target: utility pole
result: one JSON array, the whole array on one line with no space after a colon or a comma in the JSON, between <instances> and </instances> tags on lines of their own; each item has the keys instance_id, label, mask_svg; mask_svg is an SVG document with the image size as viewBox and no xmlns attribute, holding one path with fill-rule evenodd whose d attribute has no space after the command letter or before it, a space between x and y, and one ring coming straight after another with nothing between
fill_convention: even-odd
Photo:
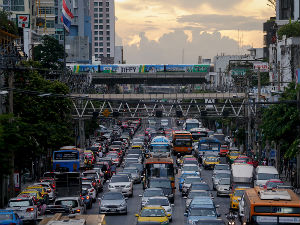
<instances>
[{"instance_id":1,"label":"utility pole","mask_svg":"<svg viewBox=\"0 0 300 225\"><path fill-rule=\"evenodd\" d=\"M259 68L258 70L258 74L257 72L258 78L258 102L256 114L256 132L260 129L258 129L260 123L261 117L261 104L260 106L261 98L261 73ZM260 140L260 134L259 137L257 141L257 145L258 159L262 158L261 157L261 153ZM254 134L256 135L256 133Z\"/></svg>"}]
</instances>

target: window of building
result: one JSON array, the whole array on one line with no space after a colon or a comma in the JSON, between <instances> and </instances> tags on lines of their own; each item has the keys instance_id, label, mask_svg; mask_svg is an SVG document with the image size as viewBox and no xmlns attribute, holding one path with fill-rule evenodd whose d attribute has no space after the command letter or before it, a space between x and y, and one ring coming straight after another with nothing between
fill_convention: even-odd
<instances>
[{"instance_id":1,"label":"window of building","mask_svg":"<svg viewBox=\"0 0 300 225\"><path fill-rule=\"evenodd\" d=\"M103 16L102 12L100 15L99 13L99 17L102 18Z\"/></svg>"},{"instance_id":2,"label":"window of building","mask_svg":"<svg viewBox=\"0 0 300 225\"><path fill-rule=\"evenodd\" d=\"M97 41L98 39L98 37L94 37L94 40Z\"/></svg>"},{"instance_id":3,"label":"window of building","mask_svg":"<svg viewBox=\"0 0 300 225\"><path fill-rule=\"evenodd\" d=\"M99 23L103 23L103 19L99 19Z\"/></svg>"},{"instance_id":4,"label":"window of building","mask_svg":"<svg viewBox=\"0 0 300 225\"><path fill-rule=\"evenodd\" d=\"M106 17L109 18L109 14L106 14Z\"/></svg>"},{"instance_id":5,"label":"window of building","mask_svg":"<svg viewBox=\"0 0 300 225\"><path fill-rule=\"evenodd\" d=\"M103 31L99 31L99 35L103 35Z\"/></svg>"},{"instance_id":6,"label":"window of building","mask_svg":"<svg viewBox=\"0 0 300 225\"><path fill-rule=\"evenodd\" d=\"M98 42L95 42L94 45L97 46L98 46Z\"/></svg>"},{"instance_id":7,"label":"window of building","mask_svg":"<svg viewBox=\"0 0 300 225\"><path fill-rule=\"evenodd\" d=\"M98 19L94 19L94 23L98 23Z\"/></svg>"},{"instance_id":8,"label":"window of building","mask_svg":"<svg viewBox=\"0 0 300 225\"><path fill-rule=\"evenodd\" d=\"M46 23L46 27L49 28L54 28L55 21L53 20L47 20Z\"/></svg>"},{"instance_id":9,"label":"window of building","mask_svg":"<svg viewBox=\"0 0 300 225\"><path fill-rule=\"evenodd\" d=\"M98 25L94 25L94 29L98 29Z\"/></svg>"},{"instance_id":10,"label":"window of building","mask_svg":"<svg viewBox=\"0 0 300 225\"><path fill-rule=\"evenodd\" d=\"M98 12L98 8L94 8L94 12Z\"/></svg>"},{"instance_id":11,"label":"window of building","mask_svg":"<svg viewBox=\"0 0 300 225\"><path fill-rule=\"evenodd\" d=\"M106 23L110 23L110 20L108 19L106 19Z\"/></svg>"},{"instance_id":12,"label":"window of building","mask_svg":"<svg viewBox=\"0 0 300 225\"><path fill-rule=\"evenodd\" d=\"M78 8L74 8L74 15L78 15Z\"/></svg>"},{"instance_id":13,"label":"window of building","mask_svg":"<svg viewBox=\"0 0 300 225\"><path fill-rule=\"evenodd\" d=\"M106 2L106 7L109 7L109 2Z\"/></svg>"},{"instance_id":14,"label":"window of building","mask_svg":"<svg viewBox=\"0 0 300 225\"><path fill-rule=\"evenodd\" d=\"M102 2L99 2L99 6L102 6L103 5Z\"/></svg>"},{"instance_id":15,"label":"window of building","mask_svg":"<svg viewBox=\"0 0 300 225\"><path fill-rule=\"evenodd\" d=\"M99 40L102 41L103 39L103 37L99 37Z\"/></svg>"},{"instance_id":16,"label":"window of building","mask_svg":"<svg viewBox=\"0 0 300 225\"><path fill-rule=\"evenodd\" d=\"M107 54L107 57L110 57L110 54Z\"/></svg>"},{"instance_id":17,"label":"window of building","mask_svg":"<svg viewBox=\"0 0 300 225\"><path fill-rule=\"evenodd\" d=\"M74 23L77 23L78 19L78 16L74 16Z\"/></svg>"},{"instance_id":18,"label":"window of building","mask_svg":"<svg viewBox=\"0 0 300 225\"><path fill-rule=\"evenodd\" d=\"M110 46L110 42L107 42L107 46L109 47Z\"/></svg>"},{"instance_id":19,"label":"window of building","mask_svg":"<svg viewBox=\"0 0 300 225\"><path fill-rule=\"evenodd\" d=\"M98 18L98 14L95 13L94 16L94 18Z\"/></svg>"},{"instance_id":20,"label":"window of building","mask_svg":"<svg viewBox=\"0 0 300 225\"><path fill-rule=\"evenodd\" d=\"M110 41L110 37L107 37L107 41Z\"/></svg>"},{"instance_id":21,"label":"window of building","mask_svg":"<svg viewBox=\"0 0 300 225\"><path fill-rule=\"evenodd\" d=\"M103 46L103 42L101 42L100 41L99 46Z\"/></svg>"},{"instance_id":22,"label":"window of building","mask_svg":"<svg viewBox=\"0 0 300 225\"><path fill-rule=\"evenodd\" d=\"M106 31L106 34L109 35L110 35L110 31Z\"/></svg>"},{"instance_id":23,"label":"window of building","mask_svg":"<svg viewBox=\"0 0 300 225\"><path fill-rule=\"evenodd\" d=\"M102 52L103 52L103 48L100 48L99 51Z\"/></svg>"},{"instance_id":24,"label":"window of building","mask_svg":"<svg viewBox=\"0 0 300 225\"><path fill-rule=\"evenodd\" d=\"M109 8L106 8L106 12L109 12Z\"/></svg>"},{"instance_id":25,"label":"window of building","mask_svg":"<svg viewBox=\"0 0 300 225\"><path fill-rule=\"evenodd\" d=\"M292 19L293 21L294 17L294 0L280 0L280 5L279 9L280 13L280 19L283 20L287 20Z\"/></svg>"},{"instance_id":26,"label":"window of building","mask_svg":"<svg viewBox=\"0 0 300 225\"><path fill-rule=\"evenodd\" d=\"M95 57L98 58L98 54L95 54Z\"/></svg>"},{"instance_id":27,"label":"window of building","mask_svg":"<svg viewBox=\"0 0 300 225\"><path fill-rule=\"evenodd\" d=\"M106 25L106 29L110 29L110 25Z\"/></svg>"},{"instance_id":28,"label":"window of building","mask_svg":"<svg viewBox=\"0 0 300 225\"><path fill-rule=\"evenodd\" d=\"M24 4L24 0L3 0L3 9L6 11L24 11L25 9Z\"/></svg>"},{"instance_id":29,"label":"window of building","mask_svg":"<svg viewBox=\"0 0 300 225\"><path fill-rule=\"evenodd\" d=\"M40 14L55 14L55 11L54 7L40 7Z\"/></svg>"},{"instance_id":30,"label":"window of building","mask_svg":"<svg viewBox=\"0 0 300 225\"><path fill-rule=\"evenodd\" d=\"M94 6L98 6L98 2L94 2Z\"/></svg>"},{"instance_id":31,"label":"window of building","mask_svg":"<svg viewBox=\"0 0 300 225\"><path fill-rule=\"evenodd\" d=\"M98 31L94 31L94 35L98 35Z\"/></svg>"},{"instance_id":32,"label":"window of building","mask_svg":"<svg viewBox=\"0 0 300 225\"><path fill-rule=\"evenodd\" d=\"M95 48L95 52L98 52L98 48Z\"/></svg>"},{"instance_id":33,"label":"window of building","mask_svg":"<svg viewBox=\"0 0 300 225\"><path fill-rule=\"evenodd\" d=\"M103 57L103 54L100 54L100 57Z\"/></svg>"},{"instance_id":34,"label":"window of building","mask_svg":"<svg viewBox=\"0 0 300 225\"><path fill-rule=\"evenodd\" d=\"M99 8L99 12L103 12L103 8Z\"/></svg>"},{"instance_id":35,"label":"window of building","mask_svg":"<svg viewBox=\"0 0 300 225\"><path fill-rule=\"evenodd\" d=\"M99 25L99 29L103 29L103 25Z\"/></svg>"},{"instance_id":36,"label":"window of building","mask_svg":"<svg viewBox=\"0 0 300 225\"><path fill-rule=\"evenodd\" d=\"M107 52L110 52L110 48L107 48Z\"/></svg>"}]
</instances>

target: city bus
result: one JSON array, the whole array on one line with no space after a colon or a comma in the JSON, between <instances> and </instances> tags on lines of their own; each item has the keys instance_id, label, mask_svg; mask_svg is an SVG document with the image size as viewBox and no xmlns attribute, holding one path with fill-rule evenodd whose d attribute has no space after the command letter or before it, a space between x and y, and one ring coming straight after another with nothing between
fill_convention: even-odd
<instances>
[{"instance_id":1,"label":"city bus","mask_svg":"<svg viewBox=\"0 0 300 225\"><path fill-rule=\"evenodd\" d=\"M199 141L198 147L197 152L198 150L198 155L200 156L209 155L207 154L214 155L219 155L220 151L221 142L218 140L214 138L201 138Z\"/></svg>"},{"instance_id":2,"label":"city bus","mask_svg":"<svg viewBox=\"0 0 300 225\"><path fill-rule=\"evenodd\" d=\"M176 154L180 153L183 154L191 154L192 150L192 141L193 143L192 135L190 132L186 131L173 131L173 142L172 140L173 146L173 153Z\"/></svg>"},{"instance_id":3,"label":"city bus","mask_svg":"<svg viewBox=\"0 0 300 225\"><path fill-rule=\"evenodd\" d=\"M208 133L205 128L192 128L190 131L190 132L192 135L193 141L195 142L199 141L199 139L204 137L208 137Z\"/></svg>"},{"instance_id":4,"label":"city bus","mask_svg":"<svg viewBox=\"0 0 300 225\"><path fill-rule=\"evenodd\" d=\"M300 224L300 200L299 196L289 189L279 189L267 190L256 187L254 188L246 189L243 197L244 205L244 217L242 218L243 224L260 224L258 225L281 224Z\"/></svg>"},{"instance_id":5,"label":"city bus","mask_svg":"<svg viewBox=\"0 0 300 225\"><path fill-rule=\"evenodd\" d=\"M74 146L65 146L63 147L59 149L61 150L55 151L53 153L53 158L52 156L53 166L53 171L62 172L79 172L80 170L82 160L83 156L83 150L79 149Z\"/></svg>"},{"instance_id":6,"label":"city bus","mask_svg":"<svg viewBox=\"0 0 300 225\"><path fill-rule=\"evenodd\" d=\"M171 155L171 144L168 138L164 136L157 136L153 138L149 146L149 156L152 157L170 157Z\"/></svg>"},{"instance_id":7,"label":"city bus","mask_svg":"<svg viewBox=\"0 0 300 225\"><path fill-rule=\"evenodd\" d=\"M172 158L170 157L163 158L161 157L152 157L145 160L145 168L144 185L145 189L147 187L147 183L150 178L156 178L160 177L164 178L168 178L171 180L173 189L175 186L175 178L174 163Z\"/></svg>"},{"instance_id":8,"label":"city bus","mask_svg":"<svg viewBox=\"0 0 300 225\"><path fill-rule=\"evenodd\" d=\"M184 130L189 131L194 128L198 128L201 127L202 124L196 119L186 119L185 124L184 122L183 128Z\"/></svg>"}]
</instances>

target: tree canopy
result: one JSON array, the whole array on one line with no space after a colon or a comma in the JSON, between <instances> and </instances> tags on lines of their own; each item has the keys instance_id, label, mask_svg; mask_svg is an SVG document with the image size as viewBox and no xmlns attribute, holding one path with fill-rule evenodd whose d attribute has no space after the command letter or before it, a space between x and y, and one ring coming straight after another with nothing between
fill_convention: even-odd
<instances>
[{"instance_id":1,"label":"tree canopy","mask_svg":"<svg viewBox=\"0 0 300 225\"><path fill-rule=\"evenodd\" d=\"M0 30L3 30L9 33L17 35L18 33L18 29L15 23L7 18L9 18L9 13L5 11L0 9Z\"/></svg>"}]
</instances>

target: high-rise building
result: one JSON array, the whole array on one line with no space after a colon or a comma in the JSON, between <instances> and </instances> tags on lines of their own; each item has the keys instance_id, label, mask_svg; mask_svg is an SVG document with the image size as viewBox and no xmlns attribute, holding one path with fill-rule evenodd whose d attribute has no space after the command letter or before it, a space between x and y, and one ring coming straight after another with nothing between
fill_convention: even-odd
<instances>
[{"instance_id":1,"label":"high-rise building","mask_svg":"<svg viewBox=\"0 0 300 225\"><path fill-rule=\"evenodd\" d=\"M114 0L90 0L90 8L92 35L92 62L102 64L113 64L115 55L115 13Z\"/></svg>"},{"instance_id":2,"label":"high-rise building","mask_svg":"<svg viewBox=\"0 0 300 225\"><path fill-rule=\"evenodd\" d=\"M289 20L296 21L300 19L300 5L299 0L276 0L277 7L276 8L276 22L278 26L281 26L289 23Z\"/></svg>"},{"instance_id":3,"label":"high-rise building","mask_svg":"<svg viewBox=\"0 0 300 225\"><path fill-rule=\"evenodd\" d=\"M92 46L91 25L91 19L89 10L90 8L90 0L65 0L69 10L71 11L74 16L73 20L71 22L70 32L68 34L66 31L66 43L67 63L91 63L91 50ZM62 0L55 0L56 22L56 36L63 44L63 25L61 21L62 11Z\"/></svg>"}]
</instances>

